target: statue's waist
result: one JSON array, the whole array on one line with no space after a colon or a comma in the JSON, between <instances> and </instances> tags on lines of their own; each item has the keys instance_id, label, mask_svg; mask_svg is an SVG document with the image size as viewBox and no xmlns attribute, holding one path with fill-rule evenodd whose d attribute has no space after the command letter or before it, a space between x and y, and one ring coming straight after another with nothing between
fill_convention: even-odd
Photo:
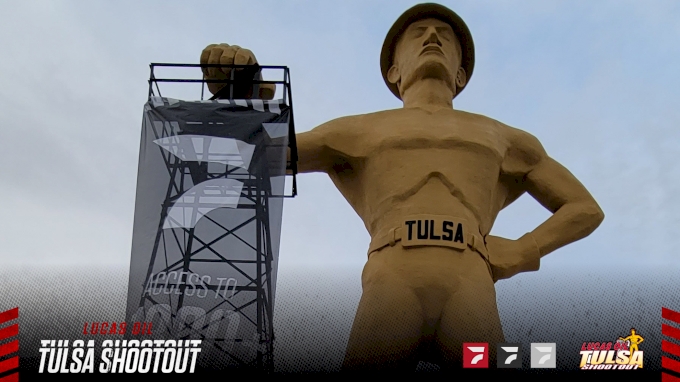
<instances>
[{"instance_id":1,"label":"statue's waist","mask_svg":"<svg viewBox=\"0 0 680 382\"><path fill-rule=\"evenodd\" d=\"M421 215L444 216L449 217L454 221L463 221L474 230L481 232L479 218L471 209L456 198L451 196L449 199L435 198L429 199L430 203L414 203L411 199L401 204L394 204L389 208L378 208L371 214L373 219L368 221L369 232L372 237L379 235L383 235L396 226L401 226L405 224L405 220L411 216ZM417 222L412 227L412 231L417 228ZM421 230L426 229L421 222ZM435 227L437 229L444 227Z\"/></svg>"},{"instance_id":2,"label":"statue's waist","mask_svg":"<svg viewBox=\"0 0 680 382\"><path fill-rule=\"evenodd\" d=\"M488 260L488 256L485 247L484 237L480 234L479 226L474 220L458 216L430 214L414 214L404 216L395 224L386 231L384 230L373 236L369 248L368 255L387 246L400 245L405 248L423 246L439 246L460 249L464 249L469 247L478 252Z\"/></svg>"}]
</instances>

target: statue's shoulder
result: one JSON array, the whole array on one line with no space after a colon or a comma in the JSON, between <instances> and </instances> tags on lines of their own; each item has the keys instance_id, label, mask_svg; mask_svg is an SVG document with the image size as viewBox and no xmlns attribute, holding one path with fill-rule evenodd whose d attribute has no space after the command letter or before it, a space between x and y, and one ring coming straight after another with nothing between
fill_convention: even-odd
<instances>
[{"instance_id":1,"label":"statue's shoulder","mask_svg":"<svg viewBox=\"0 0 680 382\"><path fill-rule=\"evenodd\" d=\"M498 122L501 129L502 129L504 137L508 140L510 147L526 155L534 157L542 157L545 153L544 149L538 138L529 132L521 129L517 128Z\"/></svg>"},{"instance_id":2,"label":"statue's shoulder","mask_svg":"<svg viewBox=\"0 0 680 382\"><path fill-rule=\"evenodd\" d=\"M527 131L514 127L490 117L480 114L470 113L472 112L458 111L466 116L465 117L496 131L498 135L502 137L507 142L508 146L523 150L542 150L542 146L539 140L534 135Z\"/></svg>"},{"instance_id":3,"label":"statue's shoulder","mask_svg":"<svg viewBox=\"0 0 680 382\"><path fill-rule=\"evenodd\" d=\"M515 130L518 130L495 119L485 115L467 111L455 109L456 118L465 121L466 123L470 123L483 126L489 129L494 130L499 134L505 136L509 136L513 134Z\"/></svg>"},{"instance_id":4,"label":"statue's shoulder","mask_svg":"<svg viewBox=\"0 0 680 382\"><path fill-rule=\"evenodd\" d=\"M318 130L323 131L326 135L349 136L366 133L366 127L372 126L378 123L382 123L389 118L396 118L399 111L399 109L389 110L345 116L333 119L317 127Z\"/></svg>"},{"instance_id":5,"label":"statue's shoulder","mask_svg":"<svg viewBox=\"0 0 680 382\"><path fill-rule=\"evenodd\" d=\"M547 153L537 137L526 131L509 125L494 119L480 115L480 117L486 118L487 123L492 124L494 128L505 143L506 148L502 168L504 173L515 175L524 175L531 168L543 158L547 157Z\"/></svg>"},{"instance_id":6,"label":"statue's shoulder","mask_svg":"<svg viewBox=\"0 0 680 382\"><path fill-rule=\"evenodd\" d=\"M303 142L313 141L335 153L338 153L345 157L363 157L367 155L371 152L371 143L374 137L371 132L376 130L371 128L385 122L386 117L390 115L390 111L382 111L378 112L344 116L333 119L316 127L307 133L302 133L301 137Z\"/></svg>"},{"instance_id":7,"label":"statue's shoulder","mask_svg":"<svg viewBox=\"0 0 680 382\"><path fill-rule=\"evenodd\" d=\"M372 124L379 123L388 119L395 118L399 118L402 113L404 112L402 108L397 109L392 109L373 112L363 114L359 114L347 116L340 118L346 123L353 126L359 127L363 126L367 124Z\"/></svg>"}]
</instances>

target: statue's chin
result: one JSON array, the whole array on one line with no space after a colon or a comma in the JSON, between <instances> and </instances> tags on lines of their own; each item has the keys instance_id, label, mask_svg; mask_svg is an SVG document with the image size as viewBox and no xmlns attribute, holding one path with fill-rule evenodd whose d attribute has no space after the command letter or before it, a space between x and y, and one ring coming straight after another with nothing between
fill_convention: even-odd
<instances>
[{"instance_id":1,"label":"statue's chin","mask_svg":"<svg viewBox=\"0 0 680 382\"><path fill-rule=\"evenodd\" d=\"M451 89L454 83L454 79L451 71L440 59L432 58L424 61L421 65L419 65L413 73L407 78L402 87L402 92L413 84L421 80L428 79L433 79L440 80L448 84Z\"/></svg>"}]
</instances>

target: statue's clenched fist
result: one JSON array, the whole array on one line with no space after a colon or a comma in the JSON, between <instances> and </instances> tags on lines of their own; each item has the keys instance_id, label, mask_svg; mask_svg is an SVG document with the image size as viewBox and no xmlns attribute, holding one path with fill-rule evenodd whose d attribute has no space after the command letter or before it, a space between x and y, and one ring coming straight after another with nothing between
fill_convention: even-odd
<instances>
[{"instance_id":1,"label":"statue's clenched fist","mask_svg":"<svg viewBox=\"0 0 680 382\"><path fill-rule=\"evenodd\" d=\"M258 63L253 53L249 49L242 48L237 45L219 44L210 44L201 52L200 64L242 65L253 65ZM260 84L259 90L259 94L254 94L248 89L243 89L235 90L235 98L250 98L273 99L275 91L275 84ZM235 77L241 69L237 69L213 67L202 68L205 79L216 80L225 80L230 78L232 69L236 71ZM207 83L210 93L215 94L227 84L223 83Z\"/></svg>"}]
</instances>

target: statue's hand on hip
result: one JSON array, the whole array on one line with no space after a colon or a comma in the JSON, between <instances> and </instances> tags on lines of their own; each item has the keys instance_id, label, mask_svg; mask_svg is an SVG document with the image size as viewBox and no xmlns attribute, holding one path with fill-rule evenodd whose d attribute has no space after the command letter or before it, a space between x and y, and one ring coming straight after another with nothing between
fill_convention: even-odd
<instances>
[{"instance_id":1,"label":"statue's hand on hip","mask_svg":"<svg viewBox=\"0 0 680 382\"><path fill-rule=\"evenodd\" d=\"M541 256L537 245L531 234L526 234L520 238L515 240L503 238L495 236L486 236L486 243L493 280L507 279L521 272L531 271L535 271L539 269Z\"/></svg>"},{"instance_id":2,"label":"statue's hand on hip","mask_svg":"<svg viewBox=\"0 0 680 382\"><path fill-rule=\"evenodd\" d=\"M241 47L237 45L230 45L223 43L221 44L212 44L207 46L202 52L200 58L200 64L243 65L256 65L257 61L252 51ZM239 69L212 67L202 68L205 79L212 80L225 80L230 79L232 70L238 71L244 69ZM259 88L259 95L252 95L252 98L257 98L269 100L273 98L276 90L275 84L261 84ZM214 95L222 88L228 84L225 83L208 83L207 85L210 92Z\"/></svg>"}]
</instances>

